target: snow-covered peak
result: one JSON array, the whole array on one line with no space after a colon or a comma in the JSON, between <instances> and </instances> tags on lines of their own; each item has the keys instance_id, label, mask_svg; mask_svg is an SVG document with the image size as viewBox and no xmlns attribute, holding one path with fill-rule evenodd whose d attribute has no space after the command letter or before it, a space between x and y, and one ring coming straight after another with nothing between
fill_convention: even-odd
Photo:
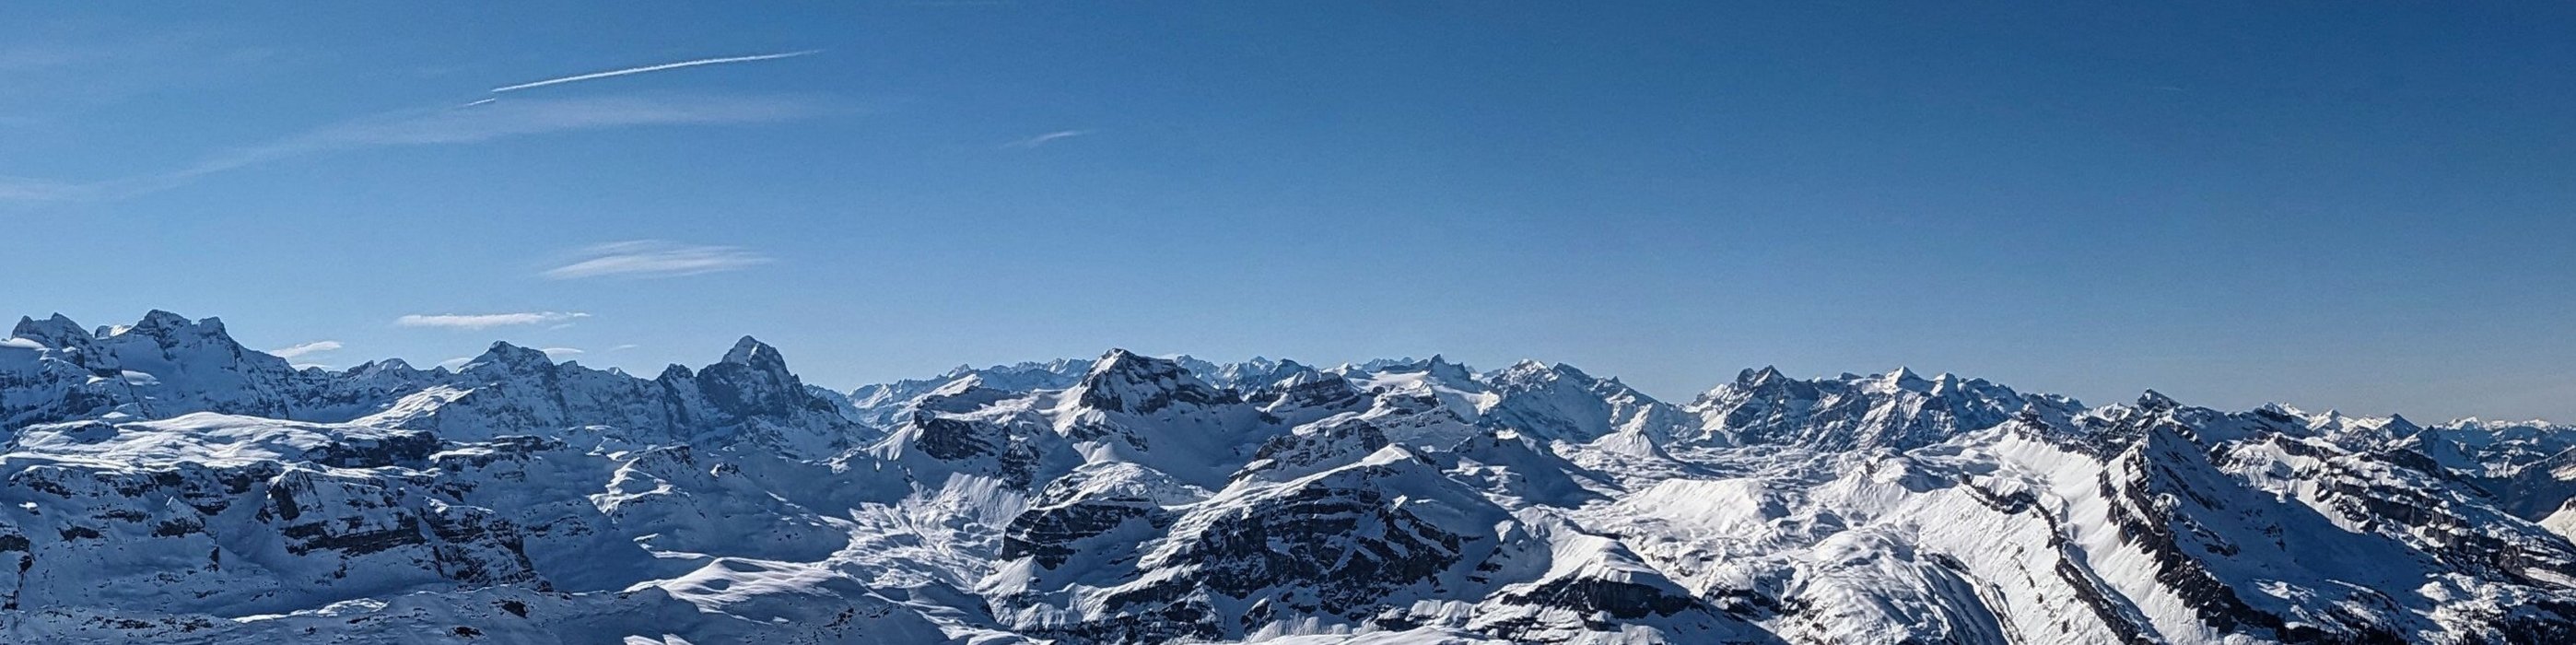
<instances>
[{"instance_id":1,"label":"snow-covered peak","mask_svg":"<svg viewBox=\"0 0 2576 645\"><path fill-rule=\"evenodd\" d=\"M1718 443L1789 444L1831 450L1882 448L1903 449L1936 443L1958 435L1992 427L2025 412L2053 419L2069 418L2083 409L2080 403L2068 398L2042 394L2027 395L1982 379L1961 379L1948 373L1927 380L1906 367L1877 375L1844 374L1834 378L1806 380L1785 377L1769 367L1741 372L1735 381L1716 387L1685 407L1700 419L1699 440Z\"/></svg>"},{"instance_id":2,"label":"snow-covered peak","mask_svg":"<svg viewBox=\"0 0 2576 645\"><path fill-rule=\"evenodd\" d=\"M1213 386L1239 390L1250 390L1275 384L1298 375L1317 372L1314 368L1294 360L1278 359L1257 356L1241 362L1217 363L1183 355L1172 359Z\"/></svg>"},{"instance_id":3,"label":"snow-covered peak","mask_svg":"<svg viewBox=\"0 0 2576 645\"><path fill-rule=\"evenodd\" d=\"M1090 371L1096 361L1089 359L1056 359L1051 361L1020 363L979 368L961 365L935 377L861 386L848 394L852 417L873 425L892 426L906 416L911 406L922 397L955 381L970 377L978 380L978 386L1006 392L1031 392L1043 390L1059 390L1071 387Z\"/></svg>"},{"instance_id":4,"label":"snow-covered peak","mask_svg":"<svg viewBox=\"0 0 2576 645\"><path fill-rule=\"evenodd\" d=\"M2326 432L2314 423L2314 419L2285 412L2280 406L2267 406L2245 411L2228 411L2185 404L2154 390L2147 390L2133 403L2102 406L2077 413L2069 424L2090 434L2095 443L2108 445L2136 440L2150 429L2165 431L2183 430L2190 434L2192 440L2208 444L2272 437L2335 442L2349 449L2366 449L2379 443L2380 437L2357 437L2349 433Z\"/></svg>"},{"instance_id":5,"label":"snow-covered peak","mask_svg":"<svg viewBox=\"0 0 2576 645\"><path fill-rule=\"evenodd\" d=\"M1758 388L1788 379L1774 366L1765 366L1760 368L1747 368L1739 372L1734 382L1739 389L1749 389Z\"/></svg>"},{"instance_id":6,"label":"snow-covered peak","mask_svg":"<svg viewBox=\"0 0 2576 645\"><path fill-rule=\"evenodd\" d=\"M1355 365L1344 365L1334 370L1349 376L1365 376L1372 380L1389 381L1398 380L1425 383L1444 388L1463 390L1481 389L1481 384L1472 368L1447 360L1444 355L1435 354L1427 359L1380 359L1368 361Z\"/></svg>"},{"instance_id":7,"label":"snow-covered peak","mask_svg":"<svg viewBox=\"0 0 2576 645\"><path fill-rule=\"evenodd\" d=\"M2396 430L2390 433L2406 444L2457 471L2497 477L2539 476L2541 471L2557 471L2556 461L2576 462L2576 430L2576 426L2557 424L2542 420L2519 421L2488 421L2470 417L2418 429L2412 433ZM2551 474L2547 478L2576 482L2576 469L2567 469L2565 477Z\"/></svg>"},{"instance_id":8,"label":"snow-covered peak","mask_svg":"<svg viewBox=\"0 0 2576 645\"><path fill-rule=\"evenodd\" d=\"M1204 404L1218 403L1223 397L1219 391L1171 360L1148 357L1120 349L1113 349L1103 355L1068 393L1068 399L1092 409L1137 414L1150 414L1175 403Z\"/></svg>"},{"instance_id":9,"label":"snow-covered peak","mask_svg":"<svg viewBox=\"0 0 2576 645\"><path fill-rule=\"evenodd\" d=\"M2317 435L2331 437L2341 443L2377 443L2413 436L2425 430L2398 414L2383 417L2351 416L2333 408L2322 412L2312 412L2290 405L2274 402L2256 407L2252 412L2298 419Z\"/></svg>"},{"instance_id":10,"label":"snow-covered peak","mask_svg":"<svg viewBox=\"0 0 2576 645\"><path fill-rule=\"evenodd\" d=\"M2532 419L2520 421L2487 420L2472 416L2458 419L2430 426L2431 429L2458 431L2503 432L2536 431L2576 431L2576 425L2561 424L2542 419Z\"/></svg>"},{"instance_id":11,"label":"snow-covered peak","mask_svg":"<svg viewBox=\"0 0 2576 645\"><path fill-rule=\"evenodd\" d=\"M2149 389L2142 392L2133 405L2138 408L2152 411L2173 409L2179 407L2180 403L2168 396L2153 389Z\"/></svg>"},{"instance_id":12,"label":"snow-covered peak","mask_svg":"<svg viewBox=\"0 0 2576 645\"><path fill-rule=\"evenodd\" d=\"M745 335L718 362L700 370L697 375L701 381L717 386L708 390L718 403L734 406L738 411L754 410L767 406L797 406L806 403L809 397L800 378L793 373L778 349Z\"/></svg>"},{"instance_id":13,"label":"snow-covered peak","mask_svg":"<svg viewBox=\"0 0 2576 645\"><path fill-rule=\"evenodd\" d=\"M783 367L784 363L779 357L776 349L748 335L740 338L720 360L724 363L737 364L767 368L771 366Z\"/></svg>"},{"instance_id":14,"label":"snow-covered peak","mask_svg":"<svg viewBox=\"0 0 2576 645\"><path fill-rule=\"evenodd\" d=\"M1682 411L1612 379L1599 379L1566 364L1547 365L1529 359L1485 375L1481 379L1492 395L1477 412L1485 425L1513 429L1544 440L1587 442L1616 433L1638 433L1649 443L1662 443L1686 425Z\"/></svg>"},{"instance_id":15,"label":"snow-covered peak","mask_svg":"<svg viewBox=\"0 0 2576 645\"><path fill-rule=\"evenodd\" d=\"M118 329L112 335L135 333L163 338L168 338L181 335L218 336L227 334L220 318L210 317L200 320L192 320L182 315L167 311L155 309L148 312L136 324Z\"/></svg>"},{"instance_id":16,"label":"snow-covered peak","mask_svg":"<svg viewBox=\"0 0 2576 645\"><path fill-rule=\"evenodd\" d=\"M542 350L515 345L505 341L495 341L486 351L458 367L456 371L461 374L528 374L552 369L556 363Z\"/></svg>"},{"instance_id":17,"label":"snow-covered peak","mask_svg":"<svg viewBox=\"0 0 2576 645\"><path fill-rule=\"evenodd\" d=\"M1409 356L1373 359L1354 364L1346 363L1335 369L1347 372L1362 373L1383 371L1389 368L1422 363L1422 360Z\"/></svg>"},{"instance_id":18,"label":"snow-covered peak","mask_svg":"<svg viewBox=\"0 0 2576 645\"><path fill-rule=\"evenodd\" d=\"M1474 379L1474 372L1465 365L1447 361L1443 355L1436 354L1422 364L1424 371L1434 378L1449 382L1469 381Z\"/></svg>"},{"instance_id":19,"label":"snow-covered peak","mask_svg":"<svg viewBox=\"0 0 2576 645\"><path fill-rule=\"evenodd\" d=\"M120 354L140 354L145 347L163 354L158 359L177 364L202 361L250 361L285 366L285 360L247 349L231 338L221 320L213 317L195 320L167 311L153 310L134 325L116 328L97 341L111 346Z\"/></svg>"},{"instance_id":20,"label":"snow-covered peak","mask_svg":"<svg viewBox=\"0 0 2576 645\"><path fill-rule=\"evenodd\" d=\"M23 423L79 418L114 413L143 418L164 418L201 410L285 418L304 409L305 395L326 375L301 373L281 358L245 348L231 338L218 319L193 320L157 309L136 324L83 334L74 323L58 314L44 321L23 318L15 331L21 338L8 344L16 358L5 358L0 370L18 374L0 381L0 393L0 421Z\"/></svg>"},{"instance_id":21,"label":"snow-covered peak","mask_svg":"<svg viewBox=\"0 0 2576 645\"><path fill-rule=\"evenodd\" d=\"M1488 380L1518 376L1534 376L1555 371L1549 364L1533 359L1523 359L1503 368L1484 375ZM1553 367L1566 368L1561 363Z\"/></svg>"},{"instance_id":22,"label":"snow-covered peak","mask_svg":"<svg viewBox=\"0 0 2576 645\"><path fill-rule=\"evenodd\" d=\"M365 362L347 369L343 373L351 376L362 377L375 374L398 373L414 373L422 371L415 368L406 361L398 358L389 358Z\"/></svg>"},{"instance_id":23,"label":"snow-covered peak","mask_svg":"<svg viewBox=\"0 0 2576 645\"><path fill-rule=\"evenodd\" d=\"M22 316L11 332L11 337L32 340L51 348L70 349L87 345L92 335L77 323L58 312L46 319L40 320Z\"/></svg>"}]
</instances>

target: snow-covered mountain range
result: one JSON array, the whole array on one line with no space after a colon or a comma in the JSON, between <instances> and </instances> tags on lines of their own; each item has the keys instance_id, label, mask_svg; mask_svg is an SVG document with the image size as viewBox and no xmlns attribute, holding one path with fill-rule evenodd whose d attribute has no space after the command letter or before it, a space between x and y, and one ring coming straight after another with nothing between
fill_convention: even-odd
<instances>
[{"instance_id":1,"label":"snow-covered mountain range","mask_svg":"<svg viewBox=\"0 0 2576 645\"><path fill-rule=\"evenodd\" d=\"M1438 357L1322 367L1266 358L1232 364L1127 353L976 369L837 392L802 383L777 349L746 337L705 368L672 367L649 379L567 363L503 342L455 370L381 361L337 371L303 368L233 342L220 322L154 311L133 325L89 329L62 317L21 319L0 343L0 565L0 642L1009 643L2571 643L2576 631L2576 427L2467 420L2436 425L2271 407L2238 412L2192 407L2155 393L2106 407L1947 374L1886 373L1800 380L1762 367L1677 405L1569 366L1524 362L1483 373Z\"/></svg>"}]
</instances>

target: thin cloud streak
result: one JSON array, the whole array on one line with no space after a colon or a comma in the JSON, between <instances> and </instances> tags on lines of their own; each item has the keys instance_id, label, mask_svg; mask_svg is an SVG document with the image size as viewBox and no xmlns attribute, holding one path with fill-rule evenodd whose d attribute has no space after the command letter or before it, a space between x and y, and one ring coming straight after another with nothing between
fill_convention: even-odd
<instances>
[{"instance_id":1,"label":"thin cloud streak","mask_svg":"<svg viewBox=\"0 0 2576 645\"><path fill-rule=\"evenodd\" d=\"M472 110L448 108L391 112L325 126L270 143L223 152L177 171L93 182L68 182L26 177L0 177L0 202L33 202L123 198L177 187L202 176L304 156L382 147L474 144L510 138L566 132L663 125L724 125L784 121L824 114L824 108L802 98L774 96L613 96L572 99L521 100L472 106Z\"/></svg>"},{"instance_id":2,"label":"thin cloud streak","mask_svg":"<svg viewBox=\"0 0 2576 645\"><path fill-rule=\"evenodd\" d=\"M803 101L770 97L620 97L502 102L471 111L448 109L398 112L328 126L267 145L234 151L175 174L184 178L302 155L374 147L469 144L530 135L651 125L752 123L807 117L820 111Z\"/></svg>"},{"instance_id":3,"label":"thin cloud streak","mask_svg":"<svg viewBox=\"0 0 2576 645\"><path fill-rule=\"evenodd\" d=\"M774 54L700 59L584 74L543 80L494 88L490 91L495 94L553 85L698 66L782 59L814 54L823 51L816 49Z\"/></svg>"},{"instance_id":4,"label":"thin cloud streak","mask_svg":"<svg viewBox=\"0 0 2576 645\"><path fill-rule=\"evenodd\" d=\"M340 341L323 340L304 343L277 349L269 350L265 353L284 359L292 359L308 355L339 350L344 346Z\"/></svg>"},{"instance_id":5,"label":"thin cloud streak","mask_svg":"<svg viewBox=\"0 0 2576 645\"><path fill-rule=\"evenodd\" d=\"M496 327L568 322L576 319L589 317L588 313L544 311L489 314L439 314L431 315L413 314L399 317L394 324L403 327L421 327L478 330Z\"/></svg>"},{"instance_id":6,"label":"thin cloud streak","mask_svg":"<svg viewBox=\"0 0 2576 645\"><path fill-rule=\"evenodd\" d=\"M91 184L68 183L36 178L14 177L0 177L0 202L44 202L78 200L92 197L98 192L99 186Z\"/></svg>"},{"instance_id":7,"label":"thin cloud streak","mask_svg":"<svg viewBox=\"0 0 2576 645\"><path fill-rule=\"evenodd\" d=\"M541 272L541 276L551 279L562 280L602 277L658 278L677 277L736 270L773 262L773 258L742 247L683 244L660 240L634 240L596 245L582 250L579 255L585 259Z\"/></svg>"},{"instance_id":8,"label":"thin cloud streak","mask_svg":"<svg viewBox=\"0 0 2576 645\"><path fill-rule=\"evenodd\" d=\"M1033 149L1061 139L1083 136L1093 134L1094 130L1067 130L1048 133L1004 144L1003 148L1014 149Z\"/></svg>"}]
</instances>

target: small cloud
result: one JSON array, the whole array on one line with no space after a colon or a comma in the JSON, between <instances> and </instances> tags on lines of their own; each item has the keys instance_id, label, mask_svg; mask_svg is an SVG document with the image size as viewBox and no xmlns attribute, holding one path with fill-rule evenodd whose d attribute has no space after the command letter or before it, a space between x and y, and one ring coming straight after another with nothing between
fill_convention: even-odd
<instances>
[{"instance_id":1,"label":"small cloud","mask_svg":"<svg viewBox=\"0 0 2576 645\"><path fill-rule=\"evenodd\" d=\"M638 348L640 345L632 344L619 344L621 345L614 346L605 351L613 352L628 350Z\"/></svg>"},{"instance_id":2,"label":"small cloud","mask_svg":"<svg viewBox=\"0 0 2576 645\"><path fill-rule=\"evenodd\" d=\"M435 366L451 370L459 368L472 361L475 357L467 356L461 356L438 362Z\"/></svg>"},{"instance_id":3,"label":"small cloud","mask_svg":"<svg viewBox=\"0 0 2576 645\"><path fill-rule=\"evenodd\" d=\"M417 314L400 316L395 322L398 327L429 327L474 330L486 329L495 327L569 322L576 319L589 317L588 313L547 311L491 314L448 314L426 315Z\"/></svg>"},{"instance_id":4,"label":"small cloud","mask_svg":"<svg viewBox=\"0 0 2576 645\"><path fill-rule=\"evenodd\" d=\"M586 353L582 350L577 348L563 347L551 347L549 348L543 348L539 350L550 358L555 358Z\"/></svg>"},{"instance_id":5,"label":"small cloud","mask_svg":"<svg viewBox=\"0 0 2576 645\"><path fill-rule=\"evenodd\" d=\"M268 350L266 353L285 359L292 359L314 354L335 351L342 348L343 344L337 341L328 340L303 343L279 349Z\"/></svg>"},{"instance_id":6,"label":"small cloud","mask_svg":"<svg viewBox=\"0 0 2576 645\"><path fill-rule=\"evenodd\" d=\"M638 278L667 278L735 270L772 262L773 258L742 247L681 244L662 240L635 240L596 245L580 250L581 260L543 272L542 277L560 280L615 276Z\"/></svg>"},{"instance_id":7,"label":"small cloud","mask_svg":"<svg viewBox=\"0 0 2576 645\"><path fill-rule=\"evenodd\" d=\"M1094 130L1067 130L1047 133L1003 144L1002 148L1009 149L1033 149L1058 140L1094 134Z\"/></svg>"}]
</instances>

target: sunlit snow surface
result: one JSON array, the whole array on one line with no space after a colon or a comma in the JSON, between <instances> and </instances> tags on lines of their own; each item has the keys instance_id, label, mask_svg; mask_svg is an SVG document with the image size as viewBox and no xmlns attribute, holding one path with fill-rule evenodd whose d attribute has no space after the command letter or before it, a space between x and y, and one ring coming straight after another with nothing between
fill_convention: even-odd
<instances>
[{"instance_id":1,"label":"sunlit snow surface","mask_svg":"<svg viewBox=\"0 0 2576 645\"><path fill-rule=\"evenodd\" d=\"M2192 408L2154 394L2099 408L1968 378L1897 371L1803 381L1760 368L1678 406L1568 366L1525 362L1482 373L1437 357L1322 368L1269 359L1226 364L1128 354L984 368L836 393L802 384L775 348L744 338L711 365L640 378L563 363L505 343L451 371L381 361L339 372L300 368L233 343L219 323L156 312L134 325L88 329L64 319L22 320L0 344L0 565L0 642L1077 643L1893 643L2576 642L2575 429L2538 422L2459 421L2434 426L2273 406L2238 413Z\"/></svg>"}]
</instances>

